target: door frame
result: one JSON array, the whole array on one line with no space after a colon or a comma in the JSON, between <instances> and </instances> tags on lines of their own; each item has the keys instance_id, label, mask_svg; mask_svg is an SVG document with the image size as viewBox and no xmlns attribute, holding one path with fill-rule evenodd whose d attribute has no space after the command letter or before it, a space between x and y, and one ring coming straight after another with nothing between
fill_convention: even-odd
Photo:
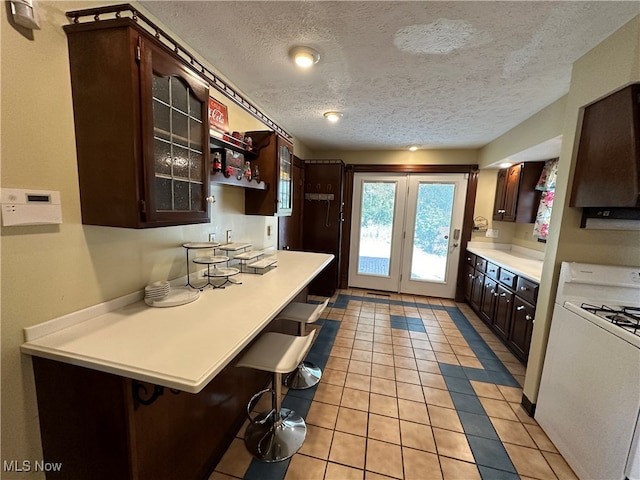
<instances>
[{"instance_id":1,"label":"door frame","mask_svg":"<svg viewBox=\"0 0 640 480\"><path fill-rule=\"evenodd\" d=\"M460 255L456 288L455 301L464 301L463 269L465 264L462 258L466 251L467 245L471 238L477 188L477 177L479 170L478 164L432 165L397 164L347 164L345 171L344 198L344 218L341 250L342 254L340 265L340 288L348 289L349 247L349 241L351 234L351 224L353 200L353 187L354 173L359 172L382 173L415 173L419 174L456 173L469 173L465 203L464 216L459 255Z\"/></svg>"}]
</instances>

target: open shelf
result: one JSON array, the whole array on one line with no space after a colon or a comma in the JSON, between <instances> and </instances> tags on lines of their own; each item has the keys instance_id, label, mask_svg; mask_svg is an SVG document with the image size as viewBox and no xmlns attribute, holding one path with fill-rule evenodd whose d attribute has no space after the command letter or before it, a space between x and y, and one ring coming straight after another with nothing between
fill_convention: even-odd
<instances>
[{"instance_id":1,"label":"open shelf","mask_svg":"<svg viewBox=\"0 0 640 480\"><path fill-rule=\"evenodd\" d=\"M240 180L235 176L226 177L222 172L219 172L211 174L210 179L211 182L235 186L260 190L268 190L268 184L262 181L259 182L254 179L249 180L243 176Z\"/></svg>"},{"instance_id":2,"label":"open shelf","mask_svg":"<svg viewBox=\"0 0 640 480\"><path fill-rule=\"evenodd\" d=\"M210 135L210 149L214 150L215 149L225 148L239 153L243 154L248 161L257 157L260 147L252 146L251 150L248 150L245 143L238 140L234 139L235 142L242 143L239 145L223 139L216 136Z\"/></svg>"}]
</instances>

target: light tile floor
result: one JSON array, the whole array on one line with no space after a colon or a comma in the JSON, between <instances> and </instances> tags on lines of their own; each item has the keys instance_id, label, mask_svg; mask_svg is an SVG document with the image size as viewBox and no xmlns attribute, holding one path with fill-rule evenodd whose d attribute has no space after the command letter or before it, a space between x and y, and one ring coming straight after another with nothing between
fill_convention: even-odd
<instances>
[{"instance_id":1,"label":"light tile floor","mask_svg":"<svg viewBox=\"0 0 640 480\"><path fill-rule=\"evenodd\" d=\"M353 289L337 291L316 327L318 335L307 358L323 369L322 381L312 389L287 391L283 404L301 414L307 422L307 437L300 451L289 460L270 464L253 459L244 446L242 428L211 476L210 480L241 478L255 480L314 480L441 479L450 480L573 479L577 478L534 419L528 417L520 405L525 368L466 305L435 298L406 295L382 295ZM266 410L270 398L265 398L266 403L255 408Z\"/></svg>"}]
</instances>

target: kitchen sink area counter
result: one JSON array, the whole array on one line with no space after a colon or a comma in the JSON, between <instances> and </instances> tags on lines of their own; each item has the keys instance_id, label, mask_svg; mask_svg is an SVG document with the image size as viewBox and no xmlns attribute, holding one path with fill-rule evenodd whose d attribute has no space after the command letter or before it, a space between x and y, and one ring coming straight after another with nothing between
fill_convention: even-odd
<instances>
[{"instance_id":1,"label":"kitchen sink area counter","mask_svg":"<svg viewBox=\"0 0 640 480\"><path fill-rule=\"evenodd\" d=\"M527 362L535 319L535 313L542 270L544 253L508 244L487 245L471 241L467 246L464 269L463 282L465 299L478 315L494 332L525 366Z\"/></svg>"},{"instance_id":2,"label":"kitchen sink area counter","mask_svg":"<svg viewBox=\"0 0 640 480\"><path fill-rule=\"evenodd\" d=\"M303 252L277 251L278 267L264 275L242 275L243 284L220 289L205 288L196 301L178 307L158 308L149 307L142 300L73 324L73 314L25 329L26 342L21 349L23 353L71 364L196 394L241 351L331 261L333 255ZM82 310L74 315L84 315Z\"/></svg>"},{"instance_id":3,"label":"kitchen sink area counter","mask_svg":"<svg viewBox=\"0 0 640 480\"><path fill-rule=\"evenodd\" d=\"M469 242L467 246L468 251L486 259L491 262L501 267L505 268L513 273L526 278L534 282L539 283L542 275L542 270L544 257L544 253L534 250L509 244L490 244L482 242Z\"/></svg>"}]
</instances>

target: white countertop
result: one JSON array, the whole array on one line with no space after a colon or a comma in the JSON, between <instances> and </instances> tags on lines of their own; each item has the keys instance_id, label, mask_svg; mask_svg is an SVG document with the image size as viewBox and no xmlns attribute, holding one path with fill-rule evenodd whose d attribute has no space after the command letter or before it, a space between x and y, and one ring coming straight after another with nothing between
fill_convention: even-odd
<instances>
[{"instance_id":1,"label":"white countertop","mask_svg":"<svg viewBox=\"0 0 640 480\"><path fill-rule=\"evenodd\" d=\"M480 256L495 264L508 270L513 273L540 284L542 274L543 262L544 253L516 246L502 246L492 248L490 244L486 246L480 243L469 242L467 249L470 252Z\"/></svg>"},{"instance_id":2,"label":"white countertop","mask_svg":"<svg viewBox=\"0 0 640 480\"><path fill-rule=\"evenodd\" d=\"M141 300L106 313L100 312L95 316L56 331L57 319L47 322L46 334L39 337L31 332L30 339L20 347L23 353L55 360L193 393L197 393L237 355L332 259L334 255L305 252L277 251L278 267L263 275L242 274L233 278L241 280L243 285L231 285L224 289L214 289L207 287L196 301L179 307L157 308L149 307ZM70 316L65 316L67 324Z\"/></svg>"}]
</instances>

